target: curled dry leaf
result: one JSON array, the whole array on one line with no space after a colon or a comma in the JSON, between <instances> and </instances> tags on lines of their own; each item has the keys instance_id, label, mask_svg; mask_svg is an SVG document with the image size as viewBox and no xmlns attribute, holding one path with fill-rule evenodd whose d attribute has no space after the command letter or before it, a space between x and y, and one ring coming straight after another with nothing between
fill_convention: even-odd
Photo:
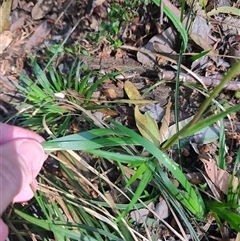
<instances>
[{"instance_id":1,"label":"curled dry leaf","mask_svg":"<svg viewBox=\"0 0 240 241\"><path fill-rule=\"evenodd\" d=\"M213 160L208 161L205 159L201 158L199 159L203 162L205 170L207 174L210 179L223 193L227 195L229 187L231 184L230 180L231 182L232 175L231 175L226 171L221 169L215 164ZM232 187L233 187L232 191L235 192L238 186L238 178L234 176L232 183Z\"/></svg>"}]
</instances>

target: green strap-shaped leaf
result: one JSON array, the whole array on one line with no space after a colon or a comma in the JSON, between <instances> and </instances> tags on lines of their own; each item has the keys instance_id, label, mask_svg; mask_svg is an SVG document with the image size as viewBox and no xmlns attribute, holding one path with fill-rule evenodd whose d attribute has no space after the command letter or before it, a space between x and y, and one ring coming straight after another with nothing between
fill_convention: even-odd
<instances>
[{"instance_id":1,"label":"green strap-shaped leaf","mask_svg":"<svg viewBox=\"0 0 240 241\"><path fill-rule=\"evenodd\" d=\"M181 35L183 42L183 51L185 51L187 47L188 41L188 34L186 30L182 24L180 20L168 7L163 4L163 11L172 22ZM160 0L153 0L153 1L156 5L160 7Z\"/></svg>"}]
</instances>

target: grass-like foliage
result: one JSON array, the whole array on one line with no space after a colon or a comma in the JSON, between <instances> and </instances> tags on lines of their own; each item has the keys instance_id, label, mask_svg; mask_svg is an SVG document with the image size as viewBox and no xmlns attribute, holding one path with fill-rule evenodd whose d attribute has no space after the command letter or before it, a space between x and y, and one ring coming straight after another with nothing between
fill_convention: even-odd
<instances>
[{"instance_id":1,"label":"grass-like foliage","mask_svg":"<svg viewBox=\"0 0 240 241\"><path fill-rule=\"evenodd\" d=\"M31 62L33 67L33 74L36 80L27 76L23 75L20 76L21 84L15 83L16 87L20 90L25 99L22 103L11 103L15 105L20 105L24 109L17 114L18 120L23 127L30 127L33 129L39 129L42 125L43 119L46 124L52 128L52 130L56 136L61 136L65 134L64 131L69 127L72 120L71 115L80 112L76 109L76 105L83 108L92 110L106 107L95 104L88 105L93 93L101 83L107 79L111 79L121 72L117 72L104 76L98 73L87 71L89 72L83 72L86 68L86 64L77 59L73 63L67 76L63 73L61 73L52 66L50 66L46 74L38 63L36 58L31 58ZM99 79L95 83L89 82L89 80L93 75ZM56 123L62 122L62 127L56 127ZM67 101L74 102L75 106L71 105L71 103L67 103ZM62 101L64 98L65 102Z\"/></svg>"},{"instance_id":2,"label":"grass-like foliage","mask_svg":"<svg viewBox=\"0 0 240 241\"><path fill-rule=\"evenodd\" d=\"M232 193L230 188L226 203L213 202L207 198L203 198L198 186L190 184L180 166L164 153L179 140L193 134L207 126L212 124L233 112L240 111L240 105L232 107L215 115L202 118L204 112L224 86L236 73L240 66L239 62L225 77L221 84L214 89L202 105L191 122L180 130L159 147L134 131L114 121L97 128L88 109L101 108L97 105L92 105L91 98L92 94L103 81L109 78L113 79L118 72L105 76L98 76L98 80L93 83L89 83L89 78L93 73L81 73L83 62L75 61L68 76L61 74L54 68L50 67L46 75L36 61L32 59L33 67L36 81L26 76L21 77L24 86L16 85L26 98L24 105L27 109L18 115L21 125L31 127L38 130L44 129L51 135L52 139L42 144L46 152L59 161L65 180L46 173L39 178L40 187L36 196L36 200L43 213L41 220L22 210L15 210L16 214L25 220L29 228L39 227L38 233L42 233L43 237L47 237L50 230L54 235L56 240L64 240L68 238L74 240L135 240L139 238L146 240L141 234L135 231L129 217L129 212L135 209L146 207L149 202L157 199L160 193L171 207L173 213L177 215L187 227L193 240L200 240L193 226L193 218L202 222L206 221L206 215L210 211L222 227L221 220L225 220L232 229L239 232L239 207L237 201L239 197L239 185L236 193ZM126 184L116 185L107 178L104 172L91 166L81 157L81 153L86 153L93 157L98 157L100 161L106 160L119 170ZM73 118L82 115L89 123L90 130L65 136ZM111 189L117 191L117 197L124 195L128 203L115 203L113 196L108 194L104 187L106 183ZM99 180L102 188L98 190L83 173L94 175ZM165 221L159 218L180 240L185 240L185 233L181 227L181 234L175 230ZM93 189L102 200L94 200L88 189ZM180 186L177 188L170 179L170 175L179 182ZM153 186L153 191L147 192L149 185ZM64 158L58 156L59 151L63 154ZM133 187L134 182L138 182L137 188ZM223 160L220 167L224 168ZM223 137L220 142L225 142Z\"/></svg>"}]
</instances>

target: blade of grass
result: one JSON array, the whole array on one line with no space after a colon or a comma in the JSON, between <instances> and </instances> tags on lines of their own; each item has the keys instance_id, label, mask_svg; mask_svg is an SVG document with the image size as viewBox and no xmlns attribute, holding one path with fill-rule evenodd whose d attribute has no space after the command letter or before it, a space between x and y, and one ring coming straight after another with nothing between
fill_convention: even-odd
<instances>
[{"instance_id":1,"label":"blade of grass","mask_svg":"<svg viewBox=\"0 0 240 241\"><path fill-rule=\"evenodd\" d=\"M44 72L38 64L37 62L37 58L31 58L33 63L33 70L37 80L37 82L33 84L36 85L38 81L42 87L49 93L54 93L53 89L51 88L52 86L49 81Z\"/></svg>"},{"instance_id":2,"label":"blade of grass","mask_svg":"<svg viewBox=\"0 0 240 241\"><path fill-rule=\"evenodd\" d=\"M182 24L179 18L174 14L173 13L167 6L163 4L163 10L164 12L167 16L172 22L176 28L179 32L182 38L183 42L183 47L184 51L186 50L188 42L188 34L186 30ZM160 0L153 0L154 3L159 7L160 7Z\"/></svg>"},{"instance_id":3,"label":"blade of grass","mask_svg":"<svg viewBox=\"0 0 240 241\"><path fill-rule=\"evenodd\" d=\"M120 222L122 218L124 218L134 206L137 202L140 197L148 184L152 178L154 171L154 165L149 163L146 167L145 172L143 173L141 178L137 189L135 192L133 197L132 197L130 202L127 207L120 215L117 219L117 222Z\"/></svg>"},{"instance_id":4,"label":"blade of grass","mask_svg":"<svg viewBox=\"0 0 240 241\"><path fill-rule=\"evenodd\" d=\"M159 188L159 190L160 190L175 209L188 228L190 232L192 238L197 241L201 241L200 240L198 236L191 223L192 221L190 223L190 219L191 218L187 217L187 213L179 204L176 200L175 196L170 192L169 193L168 187L165 183L160 177L157 172L154 174L153 181Z\"/></svg>"},{"instance_id":5,"label":"blade of grass","mask_svg":"<svg viewBox=\"0 0 240 241\"><path fill-rule=\"evenodd\" d=\"M199 131L206 127L211 125L220 119L232 113L237 112L240 110L240 105L236 105L236 106L230 108L225 111L221 112L220 113L209 117L204 119L193 125L193 124L188 127L183 133L181 136L179 133L177 133L181 139L182 138L183 138L191 135L198 131ZM180 131L181 133L181 130Z\"/></svg>"},{"instance_id":6,"label":"blade of grass","mask_svg":"<svg viewBox=\"0 0 240 241\"><path fill-rule=\"evenodd\" d=\"M101 157L111 160L114 160L120 163L131 164L137 165L137 166L142 164L150 160L149 158L138 156L134 156L115 152L107 151L98 150L94 149L96 150L87 150L88 153Z\"/></svg>"},{"instance_id":7,"label":"blade of grass","mask_svg":"<svg viewBox=\"0 0 240 241\"><path fill-rule=\"evenodd\" d=\"M229 80L236 76L240 68L240 61L238 61L224 77L223 79L218 86L214 88L212 92L210 93L208 98L205 99L199 110L192 120L184 127L177 133L162 145L161 149L165 151L167 150L181 138L185 135L185 137L194 133L194 129L195 128L199 130L202 130L197 127L200 124L198 122L201 117L204 113L213 99L220 93ZM234 107L236 108L229 108L227 111L223 112L225 114L218 114L218 118L218 119L223 117L232 112L237 111L239 110L239 106ZM209 125L213 123L217 118L215 118L209 117L208 119ZM203 129L206 125L202 123L206 120L203 120L201 124ZM187 130L193 127L192 126L196 123L198 124L195 125L193 129L191 129L191 131Z\"/></svg>"},{"instance_id":8,"label":"blade of grass","mask_svg":"<svg viewBox=\"0 0 240 241\"><path fill-rule=\"evenodd\" d=\"M224 120L225 119L221 118L219 120L220 127L219 134L219 152L218 156L219 156L218 160L218 164L219 168L223 169L224 171L226 167L226 163L225 159L226 157L225 144L226 142L225 137L225 133ZM220 111L219 109L218 111Z\"/></svg>"},{"instance_id":9,"label":"blade of grass","mask_svg":"<svg viewBox=\"0 0 240 241\"><path fill-rule=\"evenodd\" d=\"M61 240L67 240L64 238L70 238L75 240L90 241L99 241L89 235L85 236L87 235L80 234L71 230L69 230L63 227L64 224L63 223L55 224L53 222L46 220L41 220L32 216L28 215L24 213L19 210L15 209L16 214L23 218L24 219L46 230L51 231L58 234L62 236L63 239Z\"/></svg>"},{"instance_id":10,"label":"blade of grass","mask_svg":"<svg viewBox=\"0 0 240 241\"><path fill-rule=\"evenodd\" d=\"M118 75L124 72L124 71L117 71L119 72L115 72L108 75L103 76L103 77L98 80L91 86L89 88L86 93L86 99L91 99L93 93L99 85L105 81L105 80L113 78ZM128 70L124 70L126 71Z\"/></svg>"},{"instance_id":11,"label":"blade of grass","mask_svg":"<svg viewBox=\"0 0 240 241\"><path fill-rule=\"evenodd\" d=\"M184 187L186 191L190 196L188 200L189 204L188 208L192 211L194 215L198 216L199 218L203 218L205 214L205 209L203 201L201 200L201 196L199 197L188 181L185 176L176 164L175 162L174 162L166 155L156 147L150 142L131 130L115 122L111 121L114 125L124 133L128 134L131 138L137 142L142 146L150 153L158 159L162 164L168 168L168 169L175 177L179 182Z\"/></svg>"},{"instance_id":12,"label":"blade of grass","mask_svg":"<svg viewBox=\"0 0 240 241\"><path fill-rule=\"evenodd\" d=\"M240 218L239 214L234 213L230 208L238 207L238 205L229 204L225 203L221 203L214 201L207 203L207 206L211 212L215 213L218 216L223 220L227 222L235 231L240 232Z\"/></svg>"}]
</instances>

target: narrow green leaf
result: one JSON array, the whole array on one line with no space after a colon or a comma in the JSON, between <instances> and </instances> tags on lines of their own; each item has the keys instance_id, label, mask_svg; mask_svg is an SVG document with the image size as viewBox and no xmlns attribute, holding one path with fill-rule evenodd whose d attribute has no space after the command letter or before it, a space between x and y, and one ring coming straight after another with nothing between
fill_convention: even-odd
<instances>
[{"instance_id":1,"label":"narrow green leaf","mask_svg":"<svg viewBox=\"0 0 240 241\"><path fill-rule=\"evenodd\" d=\"M185 191L181 191L177 188L174 185L167 176L162 170L162 169L158 167L157 170L158 174L159 174L163 182L166 187L172 194L175 198L177 198L180 203L198 218L201 219L203 219L205 212L204 203L199 193L198 194L196 190L196 197L198 197L199 195L198 203L196 203L196 199L192 198L191 195L192 194ZM199 207L200 210L197 212L196 211L198 208ZM199 206L197 207L198 204Z\"/></svg>"},{"instance_id":2,"label":"narrow green leaf","mask_svg":"<svg viewBox=\"0 0 240 241\"><path fill-rule=\"evenodd\" d=\"M101 157L103 157L107 159L116 161L122 163L138 165L140 165L148 161L150 159L148 158L147 158L139 156L134 156L130 155L122 154L115 152L105 151L99 150L93 149L95 150L87 150L88 153Z\"/></svg>"},{"instance_id":3,"label":"narrow green leaf","mask_svg":"<svg viewBox=\"0 0 240 241\"><path fill-rule=\"evenodd\" d=\"M54 93L54 92L51 87L52 87L49 81L44 72L38 64L37 61L36 57L33 61L34 72L37 80L44 89L48 92L52 94Z\"/></svg>"},{"instance_id":4,"label":"narrow green leaf","mask_svg":"<svg viewBox=\"0 0 240 241\"><path fill-rule=\"evenodd\" d=\"M186 30L182 24L180 20L167 6L163 4L163 10L164 12L167 16L172 22L181 35L183 42L183 47L184 51L186 50L188 42L188 35ZM154 3L159 7L160 7L160 0L153 0Z\"/></svg>"},{"instance_id":5,"label":"narrow green leaf","mask_svg":"<svg viewBox=\"0 0 240 241\"><path fill-rule=\"evenodd\" d=\"M137 189L134 194L134 195L131 200L131 201L127 207L126 210L124 210L118 218L117 221L121 220L121 218L125 217L129 211L133 209L134 206L142 194L148 184L152 178L153 174L153 170L148 167L142 176L142 177L140 181Z\"/></svg>"},{"instance_id":6,"label":"narrow green leaf","mask_svg":"<svg viewBox=\"0 0 240 241\"><path fill-rule=\"evenodd\" d=\"M165 154L150 142L139 135L133 131L117 123L112 121L113 124L124 133L128 134L131 138L142 146L150 153L158 159L176 178L189 195L190 197L188 201L189 205L193 207L190 211L193 211L193 214L199 216L199 218L203 217L205 214L205 209L203 201L198 199L202 197L201 196L199 197L188 181L185 176L174 161L173 161Z\"/></svg>"},{"instance_id":7,"label":"narrow green leaf","mask_svg":"<svg viewBox=\"0 0 240 241\"><path fill-rule=\"evenodd\" d=\"M211 201L213 202L209 202L207 205L211 212L215 213L216 214L223 220L228 222L228 223L235 231L240 232L240 216L229 209L229 205L224 203L219 203L215 201ZM232 207L233 207L232 203L231 206Z\"/></svg>"},{"instance_id":8,"label":"narrow green leaf","mask_svg":"<svg viewBox=\"0 0 240 241\"><path fill-rule=\"evenodd\" d=\"M148 167L147 165L143 163L143 164L140 165L137 170L132 177L131 177L126 185L126 187L128 187L135 181L139 178L141 180L140 176L147 171Z\"/></svg>"},{"instance_id":9,"label":"narrow green leaf","mask_svg":"<svg viewBox=\"0 0 240 241\"><path fill-rule=\"evenodd\" d=\"M188 41L188 34L186 30L182 24L179 18L172 12L171 11L167 6L163 4L163 9L164 13L168 16L174 25L181 35L183 42L183 51L185 51L187 47Z\"/></svg>"},{"instance_id":10,"label":"narrow green leaf","mask_svg":"<svg viewBox=\"0 0 240 241\"><path fill-rule=\"evenodd\" d=\"M218 119L225 117L226 115L239 110L240 109L240 105L230 108L226 111L218 114L218 115L210 117L200 122L198 122L201 118L204 113L209 106L211 102L221 91L227 83L230 80L236 76L236 75L239 71L240 65L240 61L238 61L227 73L219 84L219 85L214 88L210 93L209 97L205 99L200 108L190 123L180 130L177 134L173 136L162 145L161 150L165 151L173 145L180 139L184 137L188 136L199 130L200 130L208 125L210 125ZM188 130L191 129L190 131Z\"/></svg>"},{"instance_id":11,"label":"narrow green leaf","mask_svg":"<svg viewBox=\"0 0 240 241\"><path fill-rule=\"evenodd\" d=\"M213 15L216 15L220 13L225 13L233 15L240 16L240 13L239 8L235 7L225 6L220 6L222 7L214 8L210 11L207 14L208 18L209 17Z\"/></svg>"},{"instance_id":12,"label":"narrow green leaf","mask_svg":"<svg viewBox=\"0 0 240 241\"><path fill-rule=\"evenodd\" d=\"M131 145L136 144L134 145L138 144L131 139L132 138L120 137L112 137L108 138L102 138L90 140L83 138L80 140L71 140L71 139L64 141L58 141L56 138L54 142L48 142L42 143L42 145L44 149L47 153L50 153L54 151L63 150L86 150L84 151L90 150L107 147L119 146L124 145Z\"/></svg>"},{"instance_id":13,"label":"narrow green leaf","mask_svg":"<svg viewBox=\"0 0 240 241\"><path fill-rule=\"evenodd\" d=\"M210 50L206 50L204 51L203 51L200 53L193 55L190 59L191 61L195 61L201 58L206 55L210 52Z\"/></svg>"},{"instance_id":14,"label":"narrow green leaf","mask_svg":"<svg viewBox=\"0 0 240 241\"><path fill-rule=\"evenodd\" d=\"M218 162L218 167L224 170L227 170L225 169L226 167L226 160L225 162L226 157L226 153L225 148L226 145L225 142L226 144L225 140L226 142L225 135L225 131L224 120L222 117L219 121L220 125L220 129L219 142L219 148L218 157L219 155ZM220 111L222 110L217 110Z\"/></svg>"},{"instance_id":15,"label":"narrow green leaf","mask_svg":"<svg viewBox=\"0 0 240 241\"><path fill-rule=\"evenodd\" d=\"M60 235L62 235L66 238L71 238L75 240L88 241L98 241L90 236L86 236L80 233L80 234L75 232L71 230L69 230L63 227L64 224L55 224L46 220L41 220L39 219L24 213L16 209L15 208L15 213L24 219L46 230L51 231Z\"/></svg>"},{"instance_id":16,"label":"narrow green leaf","mask_svg":"<svg viewBox=\"0 0 240 241\"><path fill-rule=\"evenodd\" d=\"M236 106L229 108L225 111L223 111L215 115L209 117L200 121L193 125L189 126L187 130L181 136L181 138L183 138L191 135L201 130L206 127L211 125L220 119L223 118L229 114L240 111L240 105L236 105Z\"/></svg>"}]
</instances>

